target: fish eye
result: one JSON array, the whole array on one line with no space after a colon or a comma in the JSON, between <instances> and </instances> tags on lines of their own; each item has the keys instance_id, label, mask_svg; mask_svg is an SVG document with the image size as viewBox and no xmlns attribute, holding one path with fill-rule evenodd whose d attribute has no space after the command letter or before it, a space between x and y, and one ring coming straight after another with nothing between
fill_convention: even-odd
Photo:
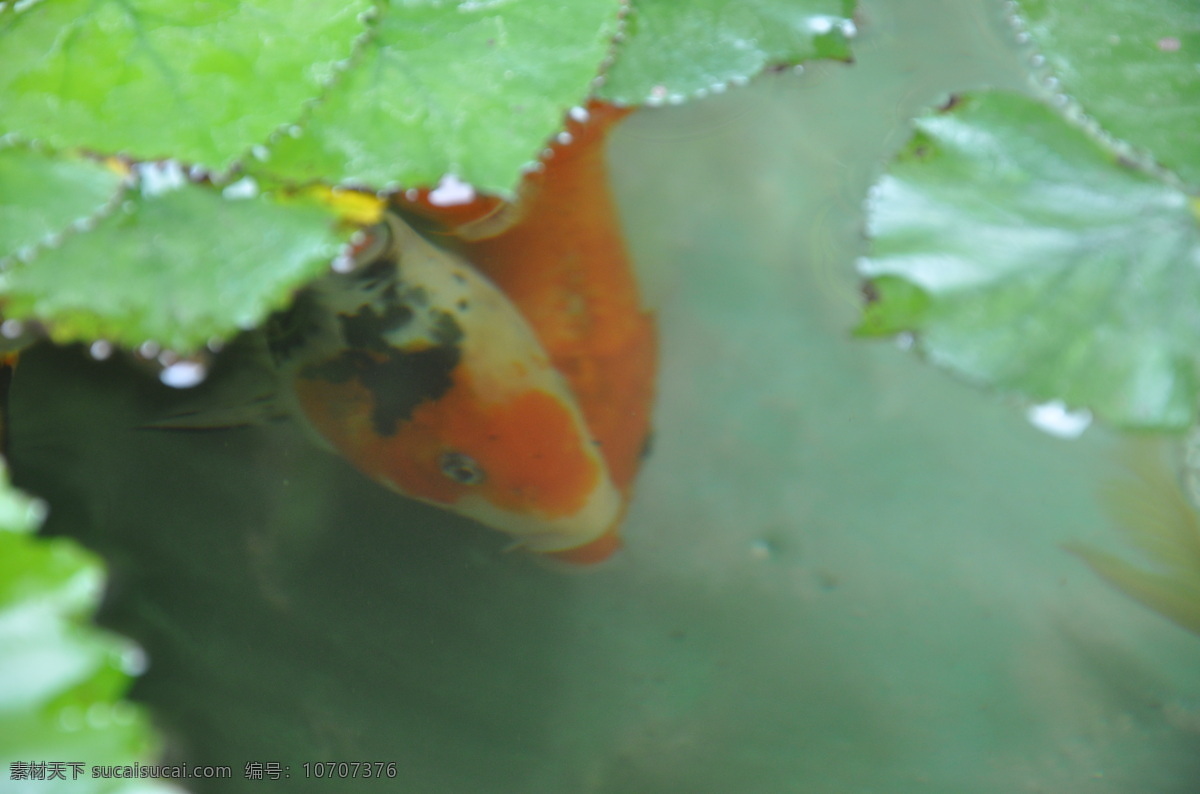
<instances>
[{"instance_id":1,"label":"fish eye","mask_svg":"<svg viewBox=\"0 0 1200 794\"><path fill-rule=\"evenodd\" d=\"M439 465L442 472L446 477L458 483L466 485L474 485L482 483L486 478L484 470L472 457L459 452L445 452L439 459Z\"/></svg>"}]
</instances>

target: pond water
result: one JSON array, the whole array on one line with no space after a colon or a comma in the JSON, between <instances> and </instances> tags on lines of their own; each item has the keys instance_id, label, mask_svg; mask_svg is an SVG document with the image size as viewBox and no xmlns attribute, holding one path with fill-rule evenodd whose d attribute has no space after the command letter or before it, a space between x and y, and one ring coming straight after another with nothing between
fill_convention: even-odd
<instances>
[{"instance_id":1,"label":"pond water","mask_svg":"<svg viewBox=\"0 0 1200 794\"><path fill-rule=\"evenodd\" d=\"M176 758L198 763L278 762L291 768L290 790L339 790L332 781L302 781L305 761L395 761L399 775L380 791L517 793L917 792L1150 794L1195 791L1200 774L1200 640L1106 586L1060 544L1080 540L1121 548L1096 493L1121 465L1122 447L1101 427L1068 441L1035 429L1020 402L957 382L894 343L851 339L859 299L852 261L864 253L862 201L885 156L904 143L907 118L955 90L1023 83L1021 59L996 3L916 0L901 5L867 1L855 65L817 64L686 106L637 113L616 132L609 153L630 243L662 328L662 367L653 450L642 472L620 555L602 567L567 572L503 550L504 537L385 492L284 424L217 432L169 433L137 429L179 397L116 362L94 363L78 352L40 349L23 360L12 408L45 418L14 426L12 445L16 482L51 502L50 532L72 534L113 560L114 575L102 622L140 640L151 661L133 696L155 708ZM196 783L196 791L261 791L269 782Z\"/></svg>"}]
</instances>

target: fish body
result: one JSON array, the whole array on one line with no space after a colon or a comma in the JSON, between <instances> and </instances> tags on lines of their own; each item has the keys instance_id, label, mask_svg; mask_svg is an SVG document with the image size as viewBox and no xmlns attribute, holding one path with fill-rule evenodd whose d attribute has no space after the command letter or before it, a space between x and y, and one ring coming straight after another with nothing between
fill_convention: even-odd
<instances>
[{"instance_id":1,"label":"fish body","mask_svg":"<svg viewBox=\"0 0 1200 794\"><path fill-rule=\"evenodd\" d=\"M531 550L550 554L588 545L610 532L620 517L621 500L565 379L554 367L528 323L497 287L463 260L433 246L396 217L387 220L385 252L351 273L330 275L309 288L269 333L274 360L290 386L300 413L335 450L368 475L398 493L455 511L510 534Z\"/></svg>"},{"instance_id":2,"label":"fish body","mask_svg":"<svg viewBox=\"0 0 1200 794\"><path fill-rule=\"evenodd\" d=\"M297 408L320 435L358 469L400 494L449 509L512 535L525 548L580 564L604 560L619 546L618 531L648 437L657 352L652 316L642 308L607 186L602 148L608 128L626 112L594 105L589 124L570 123L571 143L552 146L542 169L527 176L514 203L483 197L451 207L437 207L422 190L397 209L424 230L436 246L392 212L353 272L332 274L308 289L270 333L273 354L293 393Z\"/></svg>"},{"instance_id":3,"label":"fish body","mask_svg":"<svg viewBox=\"0 0 1200 794\"><path fill-rule=\"evenodd\" d=\"M650 439L658 353L655 320L641 302L635 274L625 247L607 179L604 144L611 128L631 111L594 101L567 122L565 134L547 149L540 168L526 177L513 204L504 204L491 197L481 197L467 205L436 207L425 190L401 203L401 209L433 224L432 237L459 252L503 291L530 324L554 366L566 379L625 505ZM581 548L574 556L580 562L606 550Z\"/></svg>"}]
</instances>

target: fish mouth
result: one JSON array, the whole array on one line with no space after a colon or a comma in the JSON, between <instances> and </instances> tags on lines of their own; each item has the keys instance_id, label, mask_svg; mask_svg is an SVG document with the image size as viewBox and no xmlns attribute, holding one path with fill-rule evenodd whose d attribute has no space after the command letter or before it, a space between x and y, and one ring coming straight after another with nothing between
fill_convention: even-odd
<instances>
[{"instance_id":1,"label":"fish mouth","mask_svg":"<svg viewBox=\"0 0 1200 794\"><path fill-rule=\"evenodd\" d=\"M557 559L584 564L603 561L612 555L621 545L618 529L625 509L621 496L605 474L589 494L583 507L571 515L553 517L537 515L536 511L523 513L499 507L477 494L463 498L451 504L438 505L510 535L515 541L514 547Z\"/></svg>"},{"instance_id":2,"label":"fish mouth","mask_svg":"<svg viewBox=\"0 0 1200 794\"><path fill-rule=\"evenodd\" d=\"M596 538L581 545L565 549L543 552L544 556L557 560L575 565L590 565L604 562L614 555L622 545L622 541L615 525Z\"/></svg>"}]
</instances>

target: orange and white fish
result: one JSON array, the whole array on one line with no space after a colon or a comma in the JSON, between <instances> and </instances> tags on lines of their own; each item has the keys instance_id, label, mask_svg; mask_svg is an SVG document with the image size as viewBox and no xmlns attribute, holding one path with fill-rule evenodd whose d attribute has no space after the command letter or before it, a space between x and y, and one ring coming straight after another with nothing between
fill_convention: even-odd
<instances>
[{"instance_id":1,"label":"orange and white fish","mask_svg":"<svg viewBox=\"0 0 1200 794\"><path fill-rule=\"evenodd\" d=\"M443 247L434 246L394 213L374 235L375 249L353 272L332 274L304 291L270 334L273 355L294 390L298 408L320 435L357 468L398 493L457 512L512 535L526 549L578 563L603 561L619 546L618 530L648 436L656 360L654 321L642 307L606 184L603 156L604 131L625 113L614 109L588 124L571 123L572 145L555 144L543 170L528 176L514 205L486 198L451 208L435 207L423 191L399 209L428 226Z\"/></svg>"}]
</instances>

